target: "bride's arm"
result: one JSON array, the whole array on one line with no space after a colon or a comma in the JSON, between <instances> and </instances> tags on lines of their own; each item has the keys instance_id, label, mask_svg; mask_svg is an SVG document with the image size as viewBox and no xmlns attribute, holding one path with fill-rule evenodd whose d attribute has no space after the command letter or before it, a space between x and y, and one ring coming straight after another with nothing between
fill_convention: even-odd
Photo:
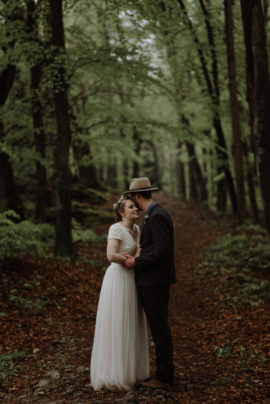
<instances>
[{"instance_id":1,"label":"bride's arm","mask_svg":"<svg viewBox=\"0 0 270 404\"><path fill-rule=\"evenodd\" d=\"M139 242L140 238L140 229L138 225L136 225L136 228L135 226L137 232L136 236L137 242L137 246L134 256L135 258L139 256L140 256L141 251L141 247Z\"/></svg>"},{"instance_id":2,"label":"bride's arm","mask_svg":"<svg viewBox=\"0 0 270 404\"><path fill-rule=\"evenodd\" d=\"M124 263L126 261L127 257L128 256L119 253L120 244L121 240L110 238L108 239L107 248L107 257L110 262L120 263Z\"/></svg>"},{"instance_id":3,"label":"bride's arm","mask_svg":"<svg viewBox=\"0 0 270 404\"><path fill-rule=\"evenodd\" d=\"M141 251L141 247L138 243L137 246L137 248L134 255L135 258L139 256L140 256Z\"/></svg>"}]
</instances>

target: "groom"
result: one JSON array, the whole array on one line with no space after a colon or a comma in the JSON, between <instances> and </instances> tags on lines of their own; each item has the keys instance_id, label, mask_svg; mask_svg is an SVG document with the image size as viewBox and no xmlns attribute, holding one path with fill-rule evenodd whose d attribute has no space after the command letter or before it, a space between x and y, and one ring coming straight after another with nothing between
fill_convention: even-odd
<instances>
[{"instance_id":1,"label":"groom","mask_svg":"<svg viewBox=\"0 0 270 404\"><path fill-rule=\"evenodd\" d=\"M168 323L168 308L170 284L176 282L175 268L174 263L174 239L172 219L166 210L152 199L152 191L159 189L151 186L150 180L146 177L131 179L129 190L124 192L124 194L129 194L136 203L140 209L144 211L144 224L141 237L141 253L139 257L129 257L125 262L125 267L130 268L135 267L135 276L139 297L145 312L154 342L156 354L156 366L157 368L155 377L140 384L143 386L161 389L168 389L173 382L173 351L172 340L170 330Z\"/></svg>"}]
</instances>

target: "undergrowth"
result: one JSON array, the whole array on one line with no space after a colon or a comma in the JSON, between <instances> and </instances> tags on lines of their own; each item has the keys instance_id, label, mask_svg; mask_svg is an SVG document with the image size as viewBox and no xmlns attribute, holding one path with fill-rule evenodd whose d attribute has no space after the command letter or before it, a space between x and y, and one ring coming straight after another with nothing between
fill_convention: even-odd
<instances>
[{"instance_id":1,"label":"undergrowth","mask_svg":"<svg viewBox=\"0 0 270 404\"><path fill-rule=\"evenodd\" d=\"M46 255L49 248L53 247L55 238L55 230L53 225L46 223L36 224L28 220L18 221L20 220L19 215L15 212L10 210L0 214L0 266L7 257L21 257L27 254L42 256ZM101 235L96 234L91 228L85 229L74 219L72 223L73 227L72 233L73 241L79 243L96 243L104 240L107 236L103 234Z\"/></svg>"},{"instance_id":2,"label":"undergrowth","mask_svg":"<svg viewBox=\"0 0 270 404\"><path fill-rule=\"evenodd\" d=\"M228 304L245 303L253 305L259 305L265 299L270 299L270 281L268 280L270 276L270 243L266 232L261 228L257 226L250 226L243 229L246 232L236 235L228 234L220 239L217 243L209 248L205 260L197 266L194 272L196 277L200 278L204 276L209 276L213 278L220 277L222 282L224 294L224 299Z\"/></svg>"},{"instance_id":3,"label":"undergrowth","mask_svg":"<svg viewBox=\"0 0 270 404\"><path fill-rule=\"evenodd\" d=\"M52 246L53 237L53 232L52 227L48 224L41 224L37 225L27 220L19 221L19 217L16 212L10 210L0 214L0 265L6 257L13 256L19 257L28 253L40 255L48 248Z\"/></svg>"},{"instance_id":4,"label":"undergrowth","mask_svg":"<svg viewBox=\"0 0 270 404\"><path fill-rule=\"evenodd\" d=\"M15 353L5 354L1 354L0 357L0 382L2 383L6 383L8 379L8 377L16 374L19 368L17 364L18 361L22 359L26 356L26 352L13 352Z\"/></svg>"},{"instance_id":5,"label":"undergrowth","mask_svg":"<svg viewBox=\"0 0 270 404\"><path fill-rule=\"evenodd\" d=\"M103 241L107 239L107 234L102 234L100 235L95 233L94 229L88 228L86 229L82 227L80 223L74 219L72 221L72 237L74 242L82 243L95 243Z\"/></svg>"}]
</instances>

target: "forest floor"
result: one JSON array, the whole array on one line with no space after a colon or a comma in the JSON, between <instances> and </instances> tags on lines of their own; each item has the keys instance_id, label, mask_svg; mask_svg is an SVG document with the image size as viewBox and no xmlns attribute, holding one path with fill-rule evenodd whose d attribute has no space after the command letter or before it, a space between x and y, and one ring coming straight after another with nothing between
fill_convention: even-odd
<instances>
[{"instance_id":1,"label":"forest floor","mask_svg":"<svg viewBox=\"0 0 270 404\"><path fill-rule=\"evenodd\" d=\"M230 230L228 225L203 208L163 196L157 198L172 215L175 226L175 253L178 282L171 287L170 322L174 345L175 361L175 386L171 392L141 388L127 392L92 391L89 379L89 365L99 292L107 262L105 253L106 242L76 247L80 258L74 262L64 262L50 258L38 258L10 259L1 274L0 323L0 355L7 354L6 362L2 362L0 373L2 377L2 389L0 393L0 403L36 403L49 404L72 403L201 403L270 403L269 347L270 343L269 323L270 301L263 301L259 306L245 305L228 305L224 300L222 283L218 276L214 277L206 276L199 279L193 275L194 269L202 259L204 251L221 236ZM150 337L151 369L155 370L153 344ZM100 232L107 232L108 225L99 228ZM9 373L8 379L3 378Z\"/></svg>"}]
</instances>

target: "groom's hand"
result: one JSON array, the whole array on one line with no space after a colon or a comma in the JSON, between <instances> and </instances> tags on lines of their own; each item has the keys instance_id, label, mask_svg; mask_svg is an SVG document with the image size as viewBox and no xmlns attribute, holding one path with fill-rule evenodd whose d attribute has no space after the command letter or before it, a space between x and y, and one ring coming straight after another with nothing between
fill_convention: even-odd
<instances>
[{"instance_id":1,"label":"groom's hand","mask_svg":"<svg viewBox=\"0 0 270 404\"><path fill-rule=\"evenodd\" d=\"M127 268L131 268L135 266L135 258L132 256L130 256L124 263L125 267Z\"/></svg>"}]
</instances>

